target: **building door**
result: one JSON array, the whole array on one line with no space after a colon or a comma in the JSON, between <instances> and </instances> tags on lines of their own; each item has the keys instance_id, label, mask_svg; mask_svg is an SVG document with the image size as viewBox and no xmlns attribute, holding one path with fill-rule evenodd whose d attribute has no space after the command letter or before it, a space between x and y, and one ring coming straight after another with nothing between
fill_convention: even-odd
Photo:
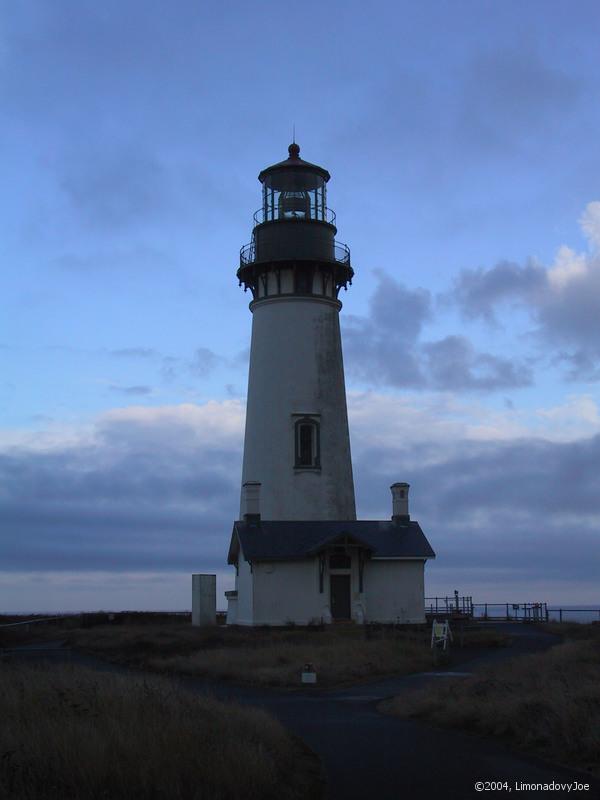
<instances>
[{"instance_id":1,"label":"building door","mask_svg":"<svg viewBox=\"0 0 600 800\"><path fill-rule=\"evenodd\" d=\"M351 616L350 591L350 585L351 575L330 575L331 612L333 620L348 620Z\"/></svg>"}]
</instances>

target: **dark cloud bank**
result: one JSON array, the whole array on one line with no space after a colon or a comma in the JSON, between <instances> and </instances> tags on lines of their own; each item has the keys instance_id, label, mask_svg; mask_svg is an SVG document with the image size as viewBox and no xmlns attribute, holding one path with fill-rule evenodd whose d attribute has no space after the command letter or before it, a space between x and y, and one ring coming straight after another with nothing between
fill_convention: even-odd
<instances>
[{"instance_id":1,"label":"dark cloud bank","mask_svg":"<svg viewBox=\"0 0 600 800\"><path fill-rule=\"evenodd\" d=\"M124 421L105 421L93 445L69 446L46 453L15 449L0 458L0 483L2 487L0 564L5 571L53 570L58 571L141 571L223 569L232 520L237 515L241 449L219 438L207 439L185 423L156 422L140 427ZM388 485L399 476L408 478L413 487L411 504L414 515L422 522L438 554L439 567L471 570L475 579L492 571L508 580L564 581L575 586L598 579L600 499L600 435L569 444L527 439L508 442L454 441L448 444L406 445L397 441L371 448L363 441L354 467L359 509L386 519L390 515Z\"/></svg>"}]
</instances>

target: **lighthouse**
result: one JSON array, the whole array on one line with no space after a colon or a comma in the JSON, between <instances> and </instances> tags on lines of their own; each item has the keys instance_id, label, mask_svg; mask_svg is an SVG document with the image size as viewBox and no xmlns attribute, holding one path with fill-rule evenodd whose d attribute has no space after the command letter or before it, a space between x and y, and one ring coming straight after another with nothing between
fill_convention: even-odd
<instances>
[{"instance_id":1,"label":"lighthouse","mask_svg":"<svg viewBox=\"0 0 600 800\"><path fill-rule=\"evenodd\" d=\"M288 158L261 171L258 178L262 186L262 206L255 214L252 241L240 251L239 283L252 292L252 326L242 483L260 482L261 518L275 520L351 520L356 518L339 317L342 305L337 295L351 283L353 275L348 246L336 241L336 215L327 205L328 170L300 158L300 147L295 142L288 147Z\"/></svg>"},{"instance_id":2,"label":"lighthouse","mask_svg":"<svg viewBox=\"0 0 600 800\"><path fill-rule=\"evenodd\" d=\"M236 569L235 589L226 593L228 601L227 624L260 625L302 624L343 621L418 622L424 621L424 561L435 556L418 523L409 517L407 483L392 484L393 512L390 521L357 521L339 318L342 305L338 295L350 285L354 274L348 246L336 240L336 215L327 205L328 170L301 158L299 144L290 144L287 158L262 170L258 176L262 189L262 207L255 213L251 242L240 249L239 284L251 292L252 327L239 518L232 531L227 562Z\"/></svg>"}]
</instances>

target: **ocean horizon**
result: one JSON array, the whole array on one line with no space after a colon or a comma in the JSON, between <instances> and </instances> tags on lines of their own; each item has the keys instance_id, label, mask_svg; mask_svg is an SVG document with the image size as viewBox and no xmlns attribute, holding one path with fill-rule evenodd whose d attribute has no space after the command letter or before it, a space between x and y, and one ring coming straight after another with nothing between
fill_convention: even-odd
<instances>
[{"instance_id":1,"label":"ocean horizon","mask_svg":"<svg viewBox=\"0 0 600 800\"><path fill-rule=\"evenodd\" d=\"M600 601L596 604L578 604L566 605L547 603L549 621L560 621L560 610L562 610L562 622L569 622L590 623L596 621L600 622ZM0 616L37 616L42 615L47 617L95 613L152 613L175 614L191 614L191 609L162 610L107 609L73 611L10 611L0 612ZM503 614L507 603L495 603L475 602L474 607L474 618L482 618L484 614L484 609L487 604L489 617ZM508 603L509 612L517 617L522 617L524 604L520 604L520 609L513 609L513 605ZM219 609L218 613L225 613Z\"/></svg>"}]
</instances>

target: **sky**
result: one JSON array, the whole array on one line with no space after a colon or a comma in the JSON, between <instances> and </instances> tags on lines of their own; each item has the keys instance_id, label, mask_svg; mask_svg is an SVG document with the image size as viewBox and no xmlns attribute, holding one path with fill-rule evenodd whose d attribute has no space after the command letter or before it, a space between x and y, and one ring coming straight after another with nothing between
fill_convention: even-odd
<instances>
[{"instance_id":1,"label":"sky","mask_svg":"<svg viewBox=\"0 0 600 800\"><path fill-rule=\"evenodd\" d=\"M391 482L411 483L411 515L420 522L438 556L426 566L426 595L469 594L477 601L600 605L600 148L600 11L596 2L454 0L292 3L167 0L23 0L0 8L0 532L0 612L191 608L191 573L216 572L219 608L234 579L225 554L238 509L251 321L248 296L238 286L239 249L251 239L252 214L260 205L259 170L286 157L294 126L302 157L331 171L327 204L337 213L338 239L349 244L356 278L342 297L341 321L358 518L385 519L391 515Z\"/></svg>"}]
</instances>

